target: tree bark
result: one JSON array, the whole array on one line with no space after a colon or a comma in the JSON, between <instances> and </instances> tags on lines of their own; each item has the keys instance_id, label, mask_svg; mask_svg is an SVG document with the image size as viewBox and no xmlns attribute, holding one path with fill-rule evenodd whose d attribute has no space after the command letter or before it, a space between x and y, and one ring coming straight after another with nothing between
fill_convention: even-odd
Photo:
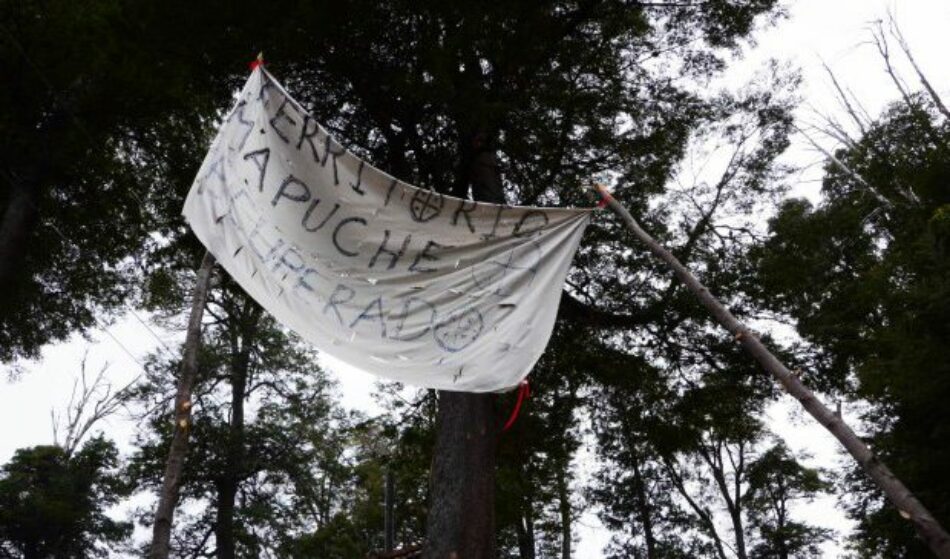
<instances>
[{"instance_id":1,"label":"tree bark","mask_svg":"<svg viewBox=\"0 0 950 559\"><path fill-rule=\"evenodd\" d=\"M492 395L440 391L436 441L431 474L426 547L423 555L424 559L493 559L496 553L494 527L495 467L497 430Z\"/></svg>"},{"instance_id":2,"label":"tree bark","mask_svg":"<svg viewBox=\"0 0 950 559\"><path fill-rule=\"evenodd\" d=\"M524 509L517 522L516 527L519 551L519 559L536 559L535 549L534 537L533 516L531 510L530 502L523 503Z\"/></svg>"},{"instance_id":3,"label":"tree bark","mask_svg":"<svg viewBox=\"0 0 950 559\"><path fill-rule=\"evenodd\" d=\"M198 271L195 285L193 290L192 303L182 361L181 371L176 394L173 433L154 522L152 543L149 552L149 559L167 559L170 551L170 538L174 511L178 501L182 474L191 424L191 397L198 370L197 358L201 340L201 324L209 288L214 259L210 252L206 252Z\"/></svg>"},{"instance_id":4,"label":"tree bark","mask_svg":"<svg viewBox=\"0 0 950 559\"><path fill-rule=\"evenodd\" d=\"M745 541L744 526L742 518L742 502L739 481L742 476L741 465L744 461L740 458L739 465L734 472L736 483L736 494L732 495L726 478L725 465L722 459L722 452L727 450L717 444L707 448L700 448L700 454L712 473L713 478L724 500L733 530L735 543L734 553L738 559L748 559ZM740 447L739 452L744 452Z\"/></svg>"},{"instance_id":5,"label":"tree bark","mask_svg":"<svg viewBox=\"0 0 950 559\"><path fill-rule=\"evenodd\" d=\"M637 496L639 519L642 526L643 533L646 549L646 559L654 559L657 557L655 537L653 531L653 526L652 515L639 465L639 457L633 458L633 467L635 490Z\"/></svg>"},{"instance_id":6,"label":"tree bark","mask_svg":"<svg viewBox=\"0 0 950 559\"><path fill-rule=\"evenodd\" d=\"M494 559L496 554L495 535L495 471L497 428L492 394L481 394L440 391L438 400L437 431L430 481L429 507L427 521L427 541L423 555L423 559ZM496 157L492 151L485 149L473 156L469 175L475 200L497 203L505 203Z\"/></svg>"},{"instance_id":7,"label":"tree bark","mask_svg":"<svg viewBox=\"0 0 950 559\"><path fill-rule=\"evenodd\" d=\"M232 357L233 361L231 368L231 416L229 424L228 445L224 473L216 484L218 493L215 530L216 546L218 559L235 559L236 549L234 533L235 523L234 519L236 499L242 477L241 473L244 453L244 407L246 395L250 348L247 336L242 335L238 352Z\"/></svg>"},{"instance_id":8,"label":"tree bark","mask_svg":"<svg viewBox=\"0 0 950 559\"><path fill-rule=\"evenodd\" d=\"M604 187L598 185L596 189L610 208L653 255L668 264L675 274L699 300L721 326L733 335L763 368L775 378L787 392L797 399L807 411L839 441L883 492L903 517L911 522L919 535L938 558L950 559L950 536L933 516L845 422L819 400L812 391L803 384L800 379L771 353L751 330L740 321L674 256L647 233L621 204L614 199Z\"/></svg>"},{"instance_id":9,"label":"tree bark","mask_svg":"<svg viewBox=\"0 0 950 559\"><path fill-rule=\"evenodd\" d=\"M568 466L566 463L559 466L557 474L557 488L559 504L559 511L561 523L561 559L570 559L572 550L571 509L569 491L566 478L566 470Z\"/></svg>"},{"instance_id":10,"label":"tree bark","mask_svg":"<svg viewBox=\"0 0 950 559\"><path fill-rule=\"evenodd\" d=\"M30 248L30 237L40 222L39 203L46 191L51 178L60 170L55 167L58 161L52 155L54 148L62 142L76 101L74 93L66 91L58 96L57 101L60 107L50 109L35 130L35 135L24 139L17 151L11 154L11 161L19 159L21 164L19 169L8 168L0 169L2 178L10 187L9 196L0 223L0 289L7 290L15 280L17 269L23 262Z\"/></svg>"},{"instance_id":11,"label":"tree bark","mask_svg":"<svg viewBox=\"0 0 950 559\"><path fill-rule=\"evenodd\" d=\"M10 188L7 204L0 222L0 289L7 289L12 283L16 275L16 270L22 262L30 245L29 239L38 222L38 186L32 181L7 177Z\"/></svg>"}]
</instances>

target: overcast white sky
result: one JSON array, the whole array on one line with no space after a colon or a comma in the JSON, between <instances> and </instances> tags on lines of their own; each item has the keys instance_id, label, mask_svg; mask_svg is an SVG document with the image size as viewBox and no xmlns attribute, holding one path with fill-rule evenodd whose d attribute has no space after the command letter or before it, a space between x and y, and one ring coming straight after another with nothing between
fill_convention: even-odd
<instances>
[{"instance_id":1,"label":"overcast white sky","mask_svg":"<svg viewBox=\"0 0 950 559\"><path fill-rule=\"evenodd\" d=\"M744 83L769 57L790 62L802 68L803 82L800 93L805 102L799 116L808 120L817 111L827 114L840 114L830 83L821 66L822 59L834 70L840 82L851 89L871 115L877 115L886 103L898 97L873 46L869 44L869 25L891 9L927 76L940 93L950 92L950 64L945 63L950 47L950 0L801 0L787 3L791 17L774 27L759 33L757 45L729 75L735 84ZM158 346L156 339L134 316L127 316L108 329L109 334L95 331L87 340L77 336L68 342L45 349L41 361L20 364L24 373L12 382L3 373L0 383L0 463L5 463L17 448L53 442L49 410L65 408L83 354L88 350L90 373L107 363L109 377L117 387L131 380L142 371L138 361ZM823 429L798 416L790 402L781 402L770 410L771 426L793 449L811 454L810 465L838 469L842 459L835 441ZM375 378L328 361L327 366L340 383L344 406L377 412L371 398ZM582 517L577 558L599 557L610 536L599 524L593 514ZM845 533L849 526L831 497L801 508L797 513ZM120 415L101 425L126 453L134 426ZM819 161L822 157L798 137L786 159L804 167ZM821 168L814 166L795 187L795 193L815 195ZM179 333L159 332L169 347L175 347L180 340ZM825 548L827 557L839 556L839 548L832 542ZM908 71L903 74L911 81L913 74ZM119 343L135 357L130 357Z\"/></svg>"}]
</instances>

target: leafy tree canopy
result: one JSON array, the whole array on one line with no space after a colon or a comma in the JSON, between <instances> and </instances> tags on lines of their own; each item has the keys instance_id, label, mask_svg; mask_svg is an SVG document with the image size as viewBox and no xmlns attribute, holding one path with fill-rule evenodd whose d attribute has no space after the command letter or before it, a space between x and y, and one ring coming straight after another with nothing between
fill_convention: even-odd
<instances>
[{"instance_id":1,"label":"leafy tree canopy","mask_svg":"<svg viewBox=\"0 0 950 559\"><path fill-rule=\"evenodd\" d=\"M131 523L113 520L105 512L128 493L128 486L123 481L118 470L118 454L114 444L100 436L89 440L71 456L58 446L39 446L18 450L10 461L0 469L0 551L4 556L31 559L50 557L106 557L112 545L121 542L131 534Z\"/></svg>"}]
</instances>

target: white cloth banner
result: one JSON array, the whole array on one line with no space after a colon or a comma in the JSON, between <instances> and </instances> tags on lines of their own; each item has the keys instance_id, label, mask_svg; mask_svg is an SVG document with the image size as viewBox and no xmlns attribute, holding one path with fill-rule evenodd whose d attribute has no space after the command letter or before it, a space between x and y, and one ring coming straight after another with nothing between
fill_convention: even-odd
<instances>
[{"instance_id":1,"label":"white cloth banner","mask_svg":"<svg viewBox=\"0 0 950 559\"><path fill-rule=\"evenodd\" d=\"M320 350L364 371L421 387L474 392L500 391L513 387L530 372L550 338L566 274L588 220L591 210L518 207L471 202L408 185L378 170L341 147L262 67L254 71L213 143L185 203L183 213L195 233L231 276L272 315Z\"/></svg>"}]
</instances>

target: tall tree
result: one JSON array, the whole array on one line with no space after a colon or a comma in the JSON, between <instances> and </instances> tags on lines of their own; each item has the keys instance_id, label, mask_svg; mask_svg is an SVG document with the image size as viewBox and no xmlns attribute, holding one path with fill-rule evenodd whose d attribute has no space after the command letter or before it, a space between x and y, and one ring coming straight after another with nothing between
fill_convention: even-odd
<instances>
[{"instance_id":1,"label":"tall tree","mask_svg":"<svg viewBox=\"0 0 950 559\"><path fill-rule=\"evenodd\" d=\"M402 179L462 196L474 185L475 195L524 204L587 204L576 187L596 173L608 170L622 181L616 196L638 208L667 237L683 241L682 255L706 254L717 233L705 211L676 220L665 206L647 211L663 192L691 138L713 122L725 122L738 111L759 116L767 122L782 123L782 110L770 104L767 90L743 102L717 103L679 78L707 81L725 66L727 53L763 19L775 13L773 0L653 3L611 0L489 6L484 4L429 2L362 2L293 6L256 3L196 6L182 2L136 4L124 21L132 21L138 45L175 45L156 50L163 77L179 76L169 84L149 83L157 91L174 91L194 100L194 113L174 113L150 126L129 126L125 146L145 177L160 176L165 196L155 196L149 204L162 217L155 227L162 235L157 245L180 250L181 222L175 217L196 159L184 146L195 145L226 101L240 74L235 53L255 54L262 46L276 62L274 69L352 149ZM644 255L614 248L623 231L608 225L591 228L590 240L580 255L570 294L564 295L563 318L602 329L603 337L646 335L654 340L665 340L678 323L675 318L661 328L647 329L671 303L688 310L684 297ZM764 151L742 152L734 183L750 193L761 193L764 173L744 170L768 169L768 154L783 147L782 126L766 126L767 133L736 144L763 144ZM493 478L490 397L459 397L477 410L482 446L472 461L484 466L474 473L482 483ZM432 548L461 550L458 530L432 531ZM485 506L477 513L485 554L492 554L491 509ZM477 179L475 171L496 166L505 175L502 183ZM465 495L444 478L436 478L433 494ZM464 454L462 434L449 429L439 436ZM457 501L439 509L462 515L475 510ZM442 519L461 527L465 516ZM457 424L466 429L466 412L459 412ZM721 208L723 197L713 196L712 208ZM226 35L206 32L227 27Z\"/></svg>"},{"instance_id":2,"label":"tall tree","mask_svg":"<svg viewBox=\"0 0 950 559\"><path fill-rule=\"evenodd\" d=\"M608 340L599 373L594 375L598 405L593 411L599 446L607 465L599 474L591 495L603 506L603 521L621 532L611 545L613 554L649 557L682 556L747 557L756 534L751 528L743 497L748 488L747 463L753 458L766 432L757 418L774 393L737 347L734 339L718 331L708 315L678 282L671 282L637 253L620 245L609 251L610 257L571 278L576 285L597 285L614 301L631 304L638 314L619 323L631 328ZM722 293L740 293L749 280L748 245L761 235L755 217L782 193L783 168L775 162L788 142L790 93L796 81L779 67L768 68L758 84L708 102L714 114L695 137L687 159L706 171L697 176L691 164L680 166L667 196L655 196L657 210L643 214L676 256L698 272L709 289ZM757 310L751 298L736 296L729 303L740 316L756 316ZM631 274L632 261L643 268ZM604 322L616 325L616 315ZM630 323L644 320L639 329ZM604 242L617 242L612 234Z\"/></svg>"},{"instance_id":3,"label":"tall tree","mask_svg":"<svg viewBox=\"0 0 950 559\"><path fill-rule=\"evenodd\" d=\"M206 123L214 113L213 101L229 91L227 87L218 89L206 82L193 88L202 73L195 63L164 66L162 51L170 44L151 41L141 28L151 26L148 33L172 33L170 18L149 17L147 3L106 1L82 6L66 1L45 2L18 0L0 5L0 68L8 78L0 96L0 332L0 360L37 356L40 347L101 323L103 311L116 311L135 290L138 269L135 263L153 231L167 228L177 215L180 200L174 201L174 213L164 213L170 176L145 178L140 139L174 122ZM179 144L172 142L162 145L163 151Z\"/></svg>"},{"instance_id":4,"label":"tall tree","mask_svg":"<svg viewBox=\"0 0 950 559\"><path fill-rule=\"evenodd\" d=\"M864 415L866 429L877 452L894 467L895 474L906 481L944 526L950 521L947 496L950 492L944 472L950 462L945 446L938 442L950 424L944 403L950 372L942 356L950 340L948 286L947 219L950 195L945 183L950 174L950 146L947 142L948 122L929 96L915 95L891 106L877 121L867 123L866 131L852 146L838 150L826 169L822 200L816 207L804 200L789 200L771 223L772 236L758 254L764 295L778 309L791 315L807 345L803 348L829 385L873 404ZM856 474L847 486L858 497L850 510L858 523L857 544L862 553L910 557L927 557L929 552L867 482Z\"/></svg>"},{"instance_id":5,"label":"tall tree","mask_svg":"<svg viewBox=\"0 0 950 559\"><path fill-rule=\"evenodd\" d=\"M581 416L585 401L581 393L584 375L596 366L596 357L586 339L591 333L589 329L562 321L556 326L548 352L541 358L532 373L528 399L524 401L516 420L509 429L499 435L498 512L499 556L531 559L538 557L571 557L574 546L574 526L581 509L578 497L573 489L578 485L572 462L582 438ZM499 425L507 422L516 403L516 395L500 400Z\"/></svg>"},{"instance_id":6,"label":"tall tree","mask_svg":"<svg viewBox=\"0 0 950 559\"><path fill-rule=\"evenodd\" d=\"M88 440L71 454L59 446L39 446L18 450L10 461L0 469L0 553L5 557L20 557L27 559L82 557L106 557L112 548L131 534L131 523L114 520L106 514L107 509L128 493L128 487L123 481L118 468L118 451L112 442L98 436Z\"/></svg>"},{"instance_id":7,"label":"tall tree","mask_svg":"<svg viewBox=\"0 0 950 559\"><path fill-rule=\"evenodd\" d=\"M788 559L792 557L822 557L818 546L831 532L793 518L791 507L798 501L811 499L820 492L830 490L830 484L818 470L802 466L783 443L778 443L763 452L748 465L748 490L743 496L749 510L751 523L759 530L760 540L750 551L750 557L766 557L780 559Z\"/></svg>"},{"instance_id":8,"label":"tall tree","mask_svg":"<svg viewBox=\"0 0 950 559\"><path fill-rule=\"evenodd\" d=\"M185 502L200 503L203 511L196 515L183 515L174 530L177 541L174 545L179 553L212 553L223 558L276 552L295 536L327 521L339 505L339 498L332 496L333 486L342 474L339 465L346 420L332 404L332 385L316 364L312 353L300 347L299 342L281 331L251 298L225 278L209 299L207 312L213 319L206 327L206 341L199 355L198 376L192 401L192 420L187 426L191 441L181 480L181 493ZM146 487L161 482L162 465L168 451L170 428L179 431L179 425L170 425L164 404L175 392L170 384L179 363L159 359L135 397L152 411L131 468L132 476Z\"/></svg>"}]
</instances>

